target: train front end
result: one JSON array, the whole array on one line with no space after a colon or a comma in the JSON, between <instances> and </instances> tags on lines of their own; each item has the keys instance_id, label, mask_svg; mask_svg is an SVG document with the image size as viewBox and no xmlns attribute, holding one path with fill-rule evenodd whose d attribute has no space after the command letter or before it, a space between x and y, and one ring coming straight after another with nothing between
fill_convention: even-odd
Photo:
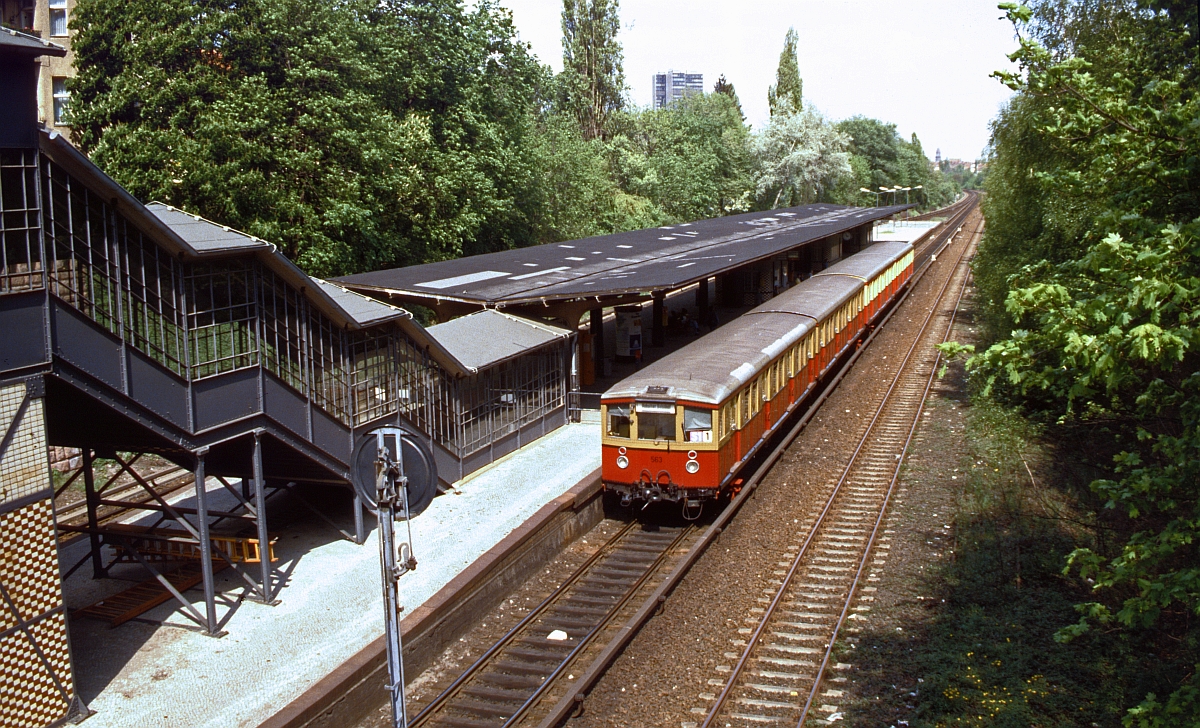
<instances>
[{"instance_id":1,"label":"train front end","mask_svg":"<svg viewBox=\"0 0 1200 728\"><path fill-rule=\"evenodd\" d=\"M716 424L718 414L713 405L685 401L675 397L672 387L650 386L633 396L607 395L601 401L602 428L602 476L605 487L619 494L624 506L636 500L649 502L668 501L682 504L686 515L717 495L721 484Z\"/></svg>"}]
</instances>

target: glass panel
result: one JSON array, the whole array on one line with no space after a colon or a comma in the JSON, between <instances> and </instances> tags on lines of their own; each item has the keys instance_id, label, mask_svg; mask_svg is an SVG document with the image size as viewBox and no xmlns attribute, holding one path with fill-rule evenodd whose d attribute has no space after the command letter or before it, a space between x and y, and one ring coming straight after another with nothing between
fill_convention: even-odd
<instances>
[{"instance_id":1,"label":"glass panel","mask_svg":"<svg viewBox=\"0 0 1200 728\"><path fill-rule=\"evenodd\" d=\"M52 36L66 36L68 33L67 20L67 12L65 6L65 0L50 0L50 30Z\"/></svg>"},{"instance_id":2,"label":"glass panel","mask_svg":"<svg viewBox=\"0 0 1200 728\"><path fill-rule=\"evenodd\" d=\"M638 439L647 440L663 440L676 441L676 418L674 414L664 414L638 411Z\"/></svg>"},{"instance_id":3,"label":"glass panel","mask_svg":"<svg viewBox=\"0 0 1200 728\"><path fill-rule=\"evenodd\" d=\"M704 443L712 442L712 425L713 411L706 409L684 408L683 430L684 429L685 442Z\"/></svg>"},{"instance_id":4,"label":"glass panel","mask_svg":"<svg viewBox=\"0 0 1200 728\"><path fill-rule=\"evenodd\" d=\"M608 424L607 431L608 436L626 438L630 437L630 430L631 424L630 413L630 409L628 405L609 405L607 408L607 420Z\"/></svg>"}]
</instances>

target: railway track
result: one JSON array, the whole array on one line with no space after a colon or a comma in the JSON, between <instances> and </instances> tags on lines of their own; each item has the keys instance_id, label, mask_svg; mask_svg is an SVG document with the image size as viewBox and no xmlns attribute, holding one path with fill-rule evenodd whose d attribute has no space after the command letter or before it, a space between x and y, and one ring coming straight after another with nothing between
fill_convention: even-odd
<instances>
[{"instance_id":1,"label":"railway track","mask_svg":"<svg viewBox=\"0 0 1200 728\"><path fill-rule=\"evenodd\" d=\"M852 603L864 577L907 451L936 372L939 356L936 346L948 337L969 273L961 265L975 235L960 250L953 274L948 277L854 452L824 506L791 561L719 695L715 698L701 727L722 726L805 725L819 695L838 634L850 616ZM953 281L960 281L952 307L943 305Z\"/></svg>"},{"instance_id":2,"label":"railway track","mask_svg":"<svg viewBox=\"0 0 1200 728\"><path fill-rule=\"evenodd\" d=\"M648 529L632 521L619 530L558 587L450 685L412 718L408 726L449 726L457 728L492 728L537 723L560 696L562 678L573 679L572 667L585 663L616 627L638 594L654 587L691 545L698 530L694 527Z\"/></svg>"},{"instance_id":3,"label":"railway track","mask_svg":"<svg viewBox=\"0 0 1200 728\"><path fill-rule=\"evenodd\" d=\"M454 726L464 728L524 726L555 727L580 708L587 694L645 622L663 610L667 598L695 562L718 537L745 501L752 497L759 483L820 407L898 306L894 304L877 327L873 327L857 350L832 373L798 420L750 463L741 491L704 532L693 527L646 532L631 524L623 528L427 705L411 705L409 726ZM910 283L910 292L927 270L931 258L950 244L974 205L974 195L959 204L936 234L918 252L919 269ZM557 628L566 634L566 640L547 639Z\"/></svg>"}]
</instances>

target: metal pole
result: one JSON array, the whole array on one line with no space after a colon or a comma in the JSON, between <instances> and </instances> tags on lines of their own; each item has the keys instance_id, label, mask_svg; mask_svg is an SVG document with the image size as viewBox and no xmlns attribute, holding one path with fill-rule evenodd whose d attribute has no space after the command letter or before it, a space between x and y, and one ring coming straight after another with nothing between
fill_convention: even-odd
<instances>
[{"instance_id":1,"label":"metal pole","mask_svg":"<svg viewBox=\"0 0 1200 728\"><path fill-rule=\"evenodd\" d=\"M398 489L403 494L405 490L402 459L402 445L400 438L396 437L396 456L394 461L388 450L384 435L380 433L377 438L379 456L382 466L377 468L377 489L379 493L378 517L379 525L381 566L384 589L385 631L389 680L388 688L391 699L394 728L406 728L407 721L399 614L398 581L399 571L397 567L394 531L394 507ZM404 512L407 517L407 503L405 499Z\"/></svg>"},{"instance_id":2,"label":"metal pole","mask_svg":"<svg viewBox=\"0 0 1200 728\"><path fill-rule=\"evenodd\" d=\"M261 576L260 594L264 603L268 604L272 603L272 569L270 559L270 547L267 523L265 488L262 463L261 433L257 432L254 435L253 467L256 525L259 543Z\"/></svg>"},{"instance_id":3,"label":"metal pole","mask_svg":"<svg viewBox=\"0 0 1200 728\"><path fill-rule=\"evenodd\" d=\"M355 533L355 540L357 544L362 545L365 541L365 526L362 511L362 503L361 499L357 493L355 493L352 506L353 510Z\"/></svg>"},{"instance_id":4,"label":"metal pole","mask_svg":"<svg viewBox=\"0 0 1200 728\"><path fill-rule=\"evenodd\" d=\"M102 558L100 536L98 532L98 497L95 491L93 460L93 452L89 447L82 449L81 465L85 484L87 514L93 571L93 578L97 579L106 576Z\"/></svg>"},{"instance_id":5,"label":"metal pole","mask_svg":"<svg viewBox=\"0 0 1200 728\"><path fill-rule=\"evenodd\" d=\"M208 449L206 447L197 453L197 463L195 473L195 480L198 526L201 557L200 561L206 610L206 630L209 635L216 635L217 623L215 599L215 587L212 566L211 541L209 535L209 526L205 480L204 457Z\"/></svg>"}]
</instances>

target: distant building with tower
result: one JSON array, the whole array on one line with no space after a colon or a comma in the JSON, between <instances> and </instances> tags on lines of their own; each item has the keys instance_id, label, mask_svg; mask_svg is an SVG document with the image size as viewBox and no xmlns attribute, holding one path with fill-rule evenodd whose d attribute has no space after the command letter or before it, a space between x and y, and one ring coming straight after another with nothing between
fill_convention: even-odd
<instances>
[{"instance_id":1,"label":"distant building with tower","mask_svg":"<svg viewBox=\"0 0 1200 728\"><path fill-rule=\"evenodd\" d=\"M935 154L935 165L940 165L941 161L941 155L940 148L937 148Z\"/></svg>"},{"instance_id":2,"label":"distant building with tower","mask_svg":"<svg viewBox=\"0 0 1200 728\"><path fill-rule=\"evenodd\" d=\"M652 103L653 109L660 109L665 107L669 104L682 98L686 95L696 93L703 93L704 89L703 74L697 73L678 72L670 70L653 74L653 96Z\"/></svg>"}]
</instances>

